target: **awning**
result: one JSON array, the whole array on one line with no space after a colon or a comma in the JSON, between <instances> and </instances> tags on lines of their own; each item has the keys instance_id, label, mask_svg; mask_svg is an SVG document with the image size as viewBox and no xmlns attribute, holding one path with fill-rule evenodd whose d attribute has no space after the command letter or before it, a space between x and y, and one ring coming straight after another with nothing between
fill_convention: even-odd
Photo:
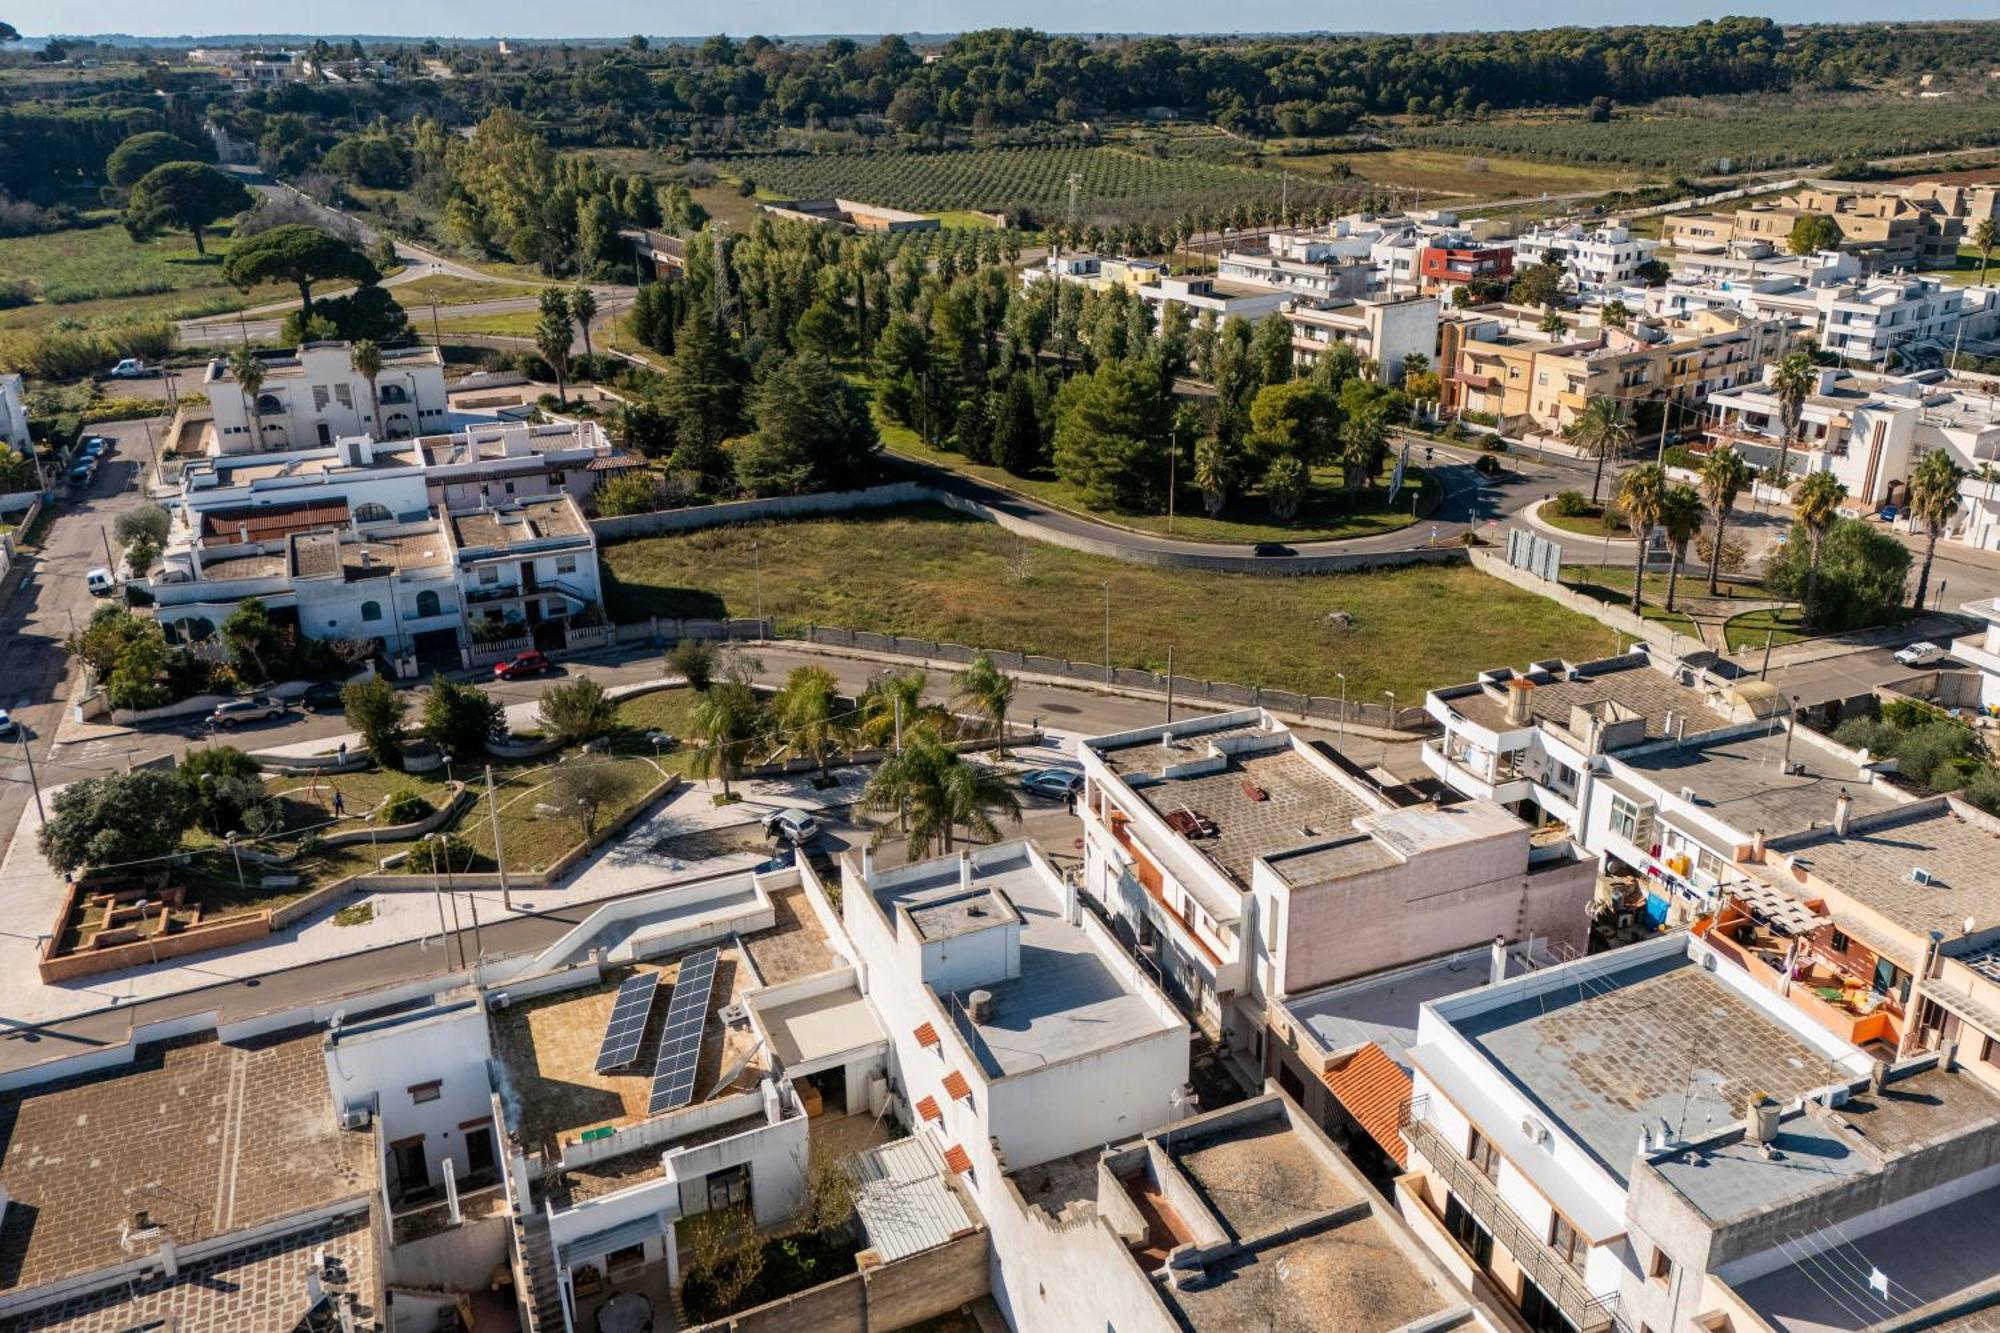
<instances>
[{"instance_id":1,"label":"awning","mask_svg":"<svg viewBox=\"0 0 2000 1333\"><path fill-rule=\"evenodd\" d=\"M1323 1082L1358 1125L1400 1166L1408 1167L1407 1146L1399 1133L1401 1113L1413 1093L1411 1077L1372 1041L1360 1047L1341 1067L1322 1074Z\"/></svg>"},{"instance_id":2,"label":"awning","mask_svg":"<svg viewBox=\"0 0 2000 1333\"><path fill-rule=\"evenodd\" d=\"M1751 880L1731 887L1728 892L1766 922L1790 935L1806 935L1828 923L1828 918L1807 906L1804 902L1774 886L1757 880Z\"/></svg>"},{"instance_id":3,"label":"awning","mask_svg":"<svg viewBox=\"0 0 2000 1333\"><path fill-rule=\"evenodd\" d=\"M651 1214L599 1232L587 1233L561 1246L563 1264L570 1267L665 1235L665 1224L659 1214Z\"/></svg>"},{"instance_id":4,"label":"awning","mask_svg":"<svg viewBox=\"0 0 2000 1333\"><path fill-rule=\"evenodd\" d=\"M855 1209L869 1244L886 1264L943 1244L975 1226L958 1192L950 1184L942 1161L926 1134L917 1134L855 1155L850 1169L856 1182Z\"/></svg>"}]
</instances>

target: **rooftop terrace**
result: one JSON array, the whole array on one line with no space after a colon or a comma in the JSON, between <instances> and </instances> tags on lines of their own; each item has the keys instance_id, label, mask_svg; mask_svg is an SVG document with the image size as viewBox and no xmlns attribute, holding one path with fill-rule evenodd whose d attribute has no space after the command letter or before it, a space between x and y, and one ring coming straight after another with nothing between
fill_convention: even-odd
<instances>
[{"instance_id":1,"label":"rooftop terrace","mask_svg":"<svg viewBox=\"0 0 2000 1333\"><path fill-rule=\"evenodd\" d=\"M1669 714L1685 719L1686 733L1711 731L1727 724L1730 717L1715 699L1715 691L1728 683L1718 678L1693 676L1685 682L1637 653L1564 669L1561 664L1542 664L1522 672L1496 673L1484 684L1435 692L1450 710L1477 726L1499 733L1519 729L1507 720L1506 680L1509 674L1530 681L1535 687L1527 693L1533 720L1568 729L1573 708L1600 709L1613 704L1627 717L1643 717L1645 738L1654 741L1668 736Z\"/></svg>"},{"instance_id":2,"label":"rooftop terrace","mask_svg":"<svg viewBox=\"0 0 2000 1333\"><path fill-rule=\"evenodd\" d=\"M1824 883L1919 936L1936 929L1952 939L1970 930L1981 933L2000 925L2000 821L1948 796L1913 803L1870 819L1856 821L1844 837L1827 828L1774 841L1769 846ZM1925 871L1928 879L1920 882L1912 872Z\"/></svg>"},{"instance_id":3,"label":"rooftop terrace","mask_svg":"<svg viewBox=\"0 0 2000 1333\"><path fill-rule=\"evenodd\" d=\"M1486 985L1492 978L1492 950L1490 946L1456 952L1355 980L1288 997L1284 1003L1291 1020L1308 1030L1316 1043L1331 1056L1371 1043L1377 1045L1400 1066L1408 1069L1408 1048L1415 1044L1422 1004ZM1506 952L1508 978L1556 961L1538 941L1510 946Z\"/></svg>"},{"instance_id":4,"label":"rooftop terrace","mask_svg":"<svg viewBox=\"0 0 2000 1333\"><path fill-rule=\"evenodd\" d=\"M588 537L589 530L572 501L564 494L549 498L520 500L500 509L485 509L452 514L451 519L459 545L463 548L506 548L559 538Z\"/></svg>"},{"instance_id":5,"label":"rooftop terrace","mask_svg":"<svg viewBox=\"0 0 2000 1333\"><path fill-rule=\"evenodd\" d=\"M1844 790L1852 800L1851 816L1857 818L1897 808L1910 799L1888 783L1878 783L1844 751L1802 729L1788 747L1784 728L1766 728L1753 734L1666 747L1620 756L1624 764L1667 789L1693 788L1700 807L1746 835L1762 828L1771 838L1831 823L1838 794ZM1784 770L1788 751L1791 761L1804 767L1795 775Z\"/></svg>"},{"instance_id":6,"label":"rooftop terrace","mask_svg":"<svg viewBox=\"0 0 2000 1333\"><path fill-rule=\"evenodd\" d=\"M142 1047L133 1065L7 1095L0 1103L0 1181L9 1199L0 1228L0 1291L33 1286L127 1262L131 1257L120 1245L120 1227L142 1209L184 1246L312 1208L364 1196L376 1185L373 1135L340 1131L327 1085L317 1029L232 1045L201 1037Z\"/></svg>"}]
</instances>

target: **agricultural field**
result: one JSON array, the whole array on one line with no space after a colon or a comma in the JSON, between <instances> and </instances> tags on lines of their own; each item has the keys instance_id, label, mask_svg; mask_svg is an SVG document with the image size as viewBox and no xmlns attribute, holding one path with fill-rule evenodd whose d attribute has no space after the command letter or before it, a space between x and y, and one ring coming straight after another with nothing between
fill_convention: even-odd
<instances>
[{"instance_id":1,"label":"agricultural field","mask_svg":"<svg viewBox=\"0 0 2000 1333\"><path fill-rule=\"evenodd\" d=\"M602 551L609 609L621 621L653 616L748 615L761 589L764 609L785 631L817 622L1095 661L1103 655L1103 604L1112 606L1112 655L1117 665L1164 669L1170 643L1178 672L1210 679L1335 694L1344 671L1351 696L1374 699L1388 689L1409 703L1426 688L1467 678L1495 663L1602 656L1614 648L1613 632L1587 617L1459 565L1307 577L1278 578L1144 567L1036 543L937 506L919 505L831 519L742 525L609 545ZM1348 629L1329 619L1338 610L1353 618ZM1216 633L1219 616L1232 632Z\"/></svg>"},{"instance_id":2,"label":"agricultural field","mask_svg":"<svg viewBox=\"0 0 2000 1333\"><path fill-rule=\"evenodd\" d=\"M1620 110L1610 122L1592 123L1579 114L1405 127L1395 136L1405 144L1562 163L1613 164L1702 175L1727 171L1769 170L2000 143L2000 97L1990 95L1923 101L1858 97L1673 99L1647 107Z\"/></svg>"},{"instance_id":3,"label":"agricultural field","mask_svg":"<svg viewBox=\"0 0 2000 1333\"><path fill-rule=\"evenodd\" d=\"M220 269L230 241L226 226L205 235L206 256L198 256L187 234L169 231L148 242L134 242L109 210L84 215L89 225L55 232L0 240L0 281L25 279L35 292L35 303L0 312L0 328L45 328L55 324L82 326L138 319L182 318L230 312L263 302L287 299L292 289L274 285L243 293L223 282Z\"/></svg>"},{"instance_id":4,"label":"agricultural field","mask_svg":"<svg viewBox=\"0 0 2000 1333\"><path fill-rule=\"evenodd\" d=\"M1066 207L1069 176L1077 174L1079 222L1110 217L1128 221L1161 220L1202 207L1277 202L1288 187L1278 172L1182 157L1162 159L1113 147L1032 147L964 150L934 153L898 152L724 158L714 162L717 169L739 180L751 180L766 196L823 197L834 195L920 212L1029 209L1046 220ZM1359 182L1310 182L1293 179L1288 188L1292 206L1351 205L1367 187Z\"/></svg>"},{"instance_id":5,"label":"agricultural field","mask_svg":"<svg viewBox=\"0 0 2000 1333\"><path fill-rule=\"evenodd\" d=\"M1359 179L1388 188L1417 191L1427 196L1445 194L1491 199L1541 194L1623 189L1639 183L1639 175L1632 171L1591 166L1569 165L1423 149L1406 148L1379 152L1282 156L1270 159L1270 166L1315 175L1343 175L1343 168Z\"/></svg>"}]
</instances>

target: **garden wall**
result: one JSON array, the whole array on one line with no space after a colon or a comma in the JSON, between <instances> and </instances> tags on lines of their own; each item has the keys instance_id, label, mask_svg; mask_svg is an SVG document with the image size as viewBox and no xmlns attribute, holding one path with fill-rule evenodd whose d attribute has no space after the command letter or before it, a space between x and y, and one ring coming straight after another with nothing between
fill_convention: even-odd
<instances>
[{"instance_id":1,"label":"garden wall","mask_svg":"<svg viewBox=\"0 0 2000 1333\"><path fill-rule=\"evenodd\" d=\"M1645 620L1626 609L1600 600L1508 565L1503 556L1481 549L1471 553L1473 566L1481 572L1548 599L1600 622L1627 636L1639 639L1672 653L1683 654L1703 649L1705 643L1659 622Z\"/></svg>"},{"instance_id":2,"label":"garden wall","mask_svg":"<svg viewBox=\"0 0 2000 1333\"><path fill-rule=\"evenodd\" d=\"M49 938L43 942L38 959L38 972L44 984L54 984L234 946L265 937L274 929L270 910L219 917L180 931L102 948L58 953L58 947L88 885L80 880L71 883Z\"/></svg>"},{"instance_id":3,"label":"garden wall","mask_svg":"<svg viewBox=\"0 0 2000 1333\"><path fill-rule=\"evenodd\" d=\"M990 1293L989 1236L981 1229L887 1265L863 1270L720 1320L696 1326L692 1333L790 1333L809 1328L818 1333L886 1333L952 1312Z\"/></svg>"},{"instance_id":4,"label":"garden wall","mask_svg":"<svg viewBox=\"0 0 2000 1333\"><path fill-rule=\"evenodd\" d=\"M857 490L740 501L594 519L590 523L600 542L683 532L733 524L795 518L920 502L936 498L930 487L917 482L905 481Z\"/></svg>"}]
</instances>

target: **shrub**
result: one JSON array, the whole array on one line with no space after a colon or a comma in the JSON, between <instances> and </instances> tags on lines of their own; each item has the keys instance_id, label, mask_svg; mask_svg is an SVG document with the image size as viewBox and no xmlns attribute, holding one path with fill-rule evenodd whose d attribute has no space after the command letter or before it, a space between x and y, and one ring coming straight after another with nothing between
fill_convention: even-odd
<instances>
[{"instance_id":1,"label":"shrub","mask_svg":"<svg viewBox=\"0 0 2000 1333\"><path fill-rule=\"evenodd\" d=\"M87 864L114 865L150 860L174 851L195 813L194 801L179 776L151 770L75 781L52 796L50 818L39 833L39 845L53 869L64 874Z\"/></svg>"},{"instance_id":2,"label":"shrub","mask_svg":"<svg viewBox=\"0 0 2000 1333\"><path fill-rule=\"evenodd\" d=\"M415 822L433 813L436 807L424 796L412 788L402 788L392 793L384 802L380 811L382 822L387 825L401 825Z\"/></svg>"},{"instance_id":3,"label":"shrub","mask_svg":"<svg viewBox=\"0 0 2000 1333\"><path fill-rule=\"evenodd\" d=\"M477 861L477 854L470 843L455 835L445 835L440 838L428 837L420 841L410 850L405 866L411 873L437 873L445 871L461 873L471 870Z\"/></svg>"},{"instance_id":4,"label":"shrub","mask_svg":"<svg viewBox=\"0 0 2000 1333\"><path fill-rule=\"evenodd\" d=\"M1557 517L1575 518L1585 516L1592 508L1587 498L1580 492L1573 490L1565 490L1556 495L1550 505L1551 512Z\"/></svg>"},{"instance_id":5,"label":"shrub","mask_svg":"<svg viewBox=\"0 0 2000 1333\"><path fill-rule=\"evenodd\" d=\"M669 674L682 676L695 692L705 691L715 675L716 655L713 645L702 640L682 639L668 655L666 663Z\"/></svg>"},{"instance_id":6,"label":"shrub","mask_svg":"<svg viewBox=\"0 0 2000 1333\"><path fill-rule=\"evenodd\" d=\"M406 731L404 717L406 702L390 683L380 677L349 684L343 688L342 697L347 721L361 736L377 763L387 768L401 769L402 747Z\"/></svg>"},{"instance_id":7,"label":"shrub","mask_svg":"<svg viewBox=\"0 0 2000 1333\"><path fill-rule=\"evenodd\" d=\"M607 698L602 685L588 677L581 678L554 686L544 692L540 700L539 717L546 734L566 746L588 741L608 731L615 720L615 704Z\"/></svg>"}]
</instances>

